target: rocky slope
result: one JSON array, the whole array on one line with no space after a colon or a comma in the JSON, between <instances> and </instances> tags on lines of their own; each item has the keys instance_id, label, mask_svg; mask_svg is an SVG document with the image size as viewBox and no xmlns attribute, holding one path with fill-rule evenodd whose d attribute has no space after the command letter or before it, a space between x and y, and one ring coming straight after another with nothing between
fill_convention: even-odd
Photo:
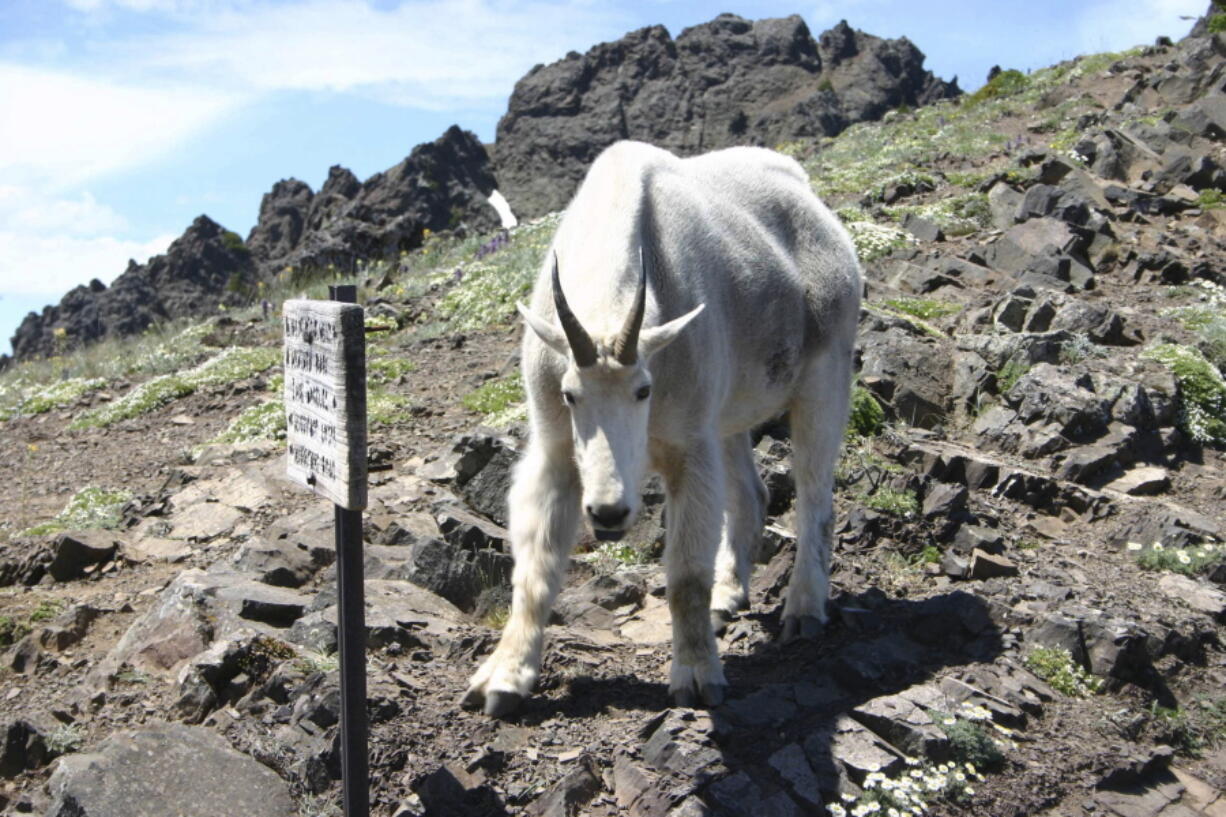
<instances>
[{"instance_id":1,"label":"rocky slope","mask_svg":"<svg viewBox=\"0 0 1226 817\"><path fill-rule=\"evenodd\" d=\"M817 642L776 643L794 533L787 429L762 428L756 454L772 495L750 609L720 637L732 694L715 710L665 709L669 628L658 549L664 524L658 485L646 486L646 515L622 548L582 541L555 615L539 690L513 721L495 721L457 708L468 674L496 642L509 567L502 497L524 427L492 394L512 396L517 331L510 302L539 263L547 220L481 241L425 245L404 269L382 266L363 289L368 311L388 330L369 334L373 407L399 396L412 402L400 415L377 409L365 540L374 815L811 815L915 810L934 815L1216 815L1226 806L1226 559L1226 383L1226 239L1221 168L1226 161L1226 36L1220 34L1066 63L1028 77L1004 73L983 93L786 145L851 229L866 268L856 406L839 473L832 623ZM157 790L157 813L217 814L200 781L225 779L228 801L265 814L338 815L336 600L330 508L286 483L278 442L210 443L234 416L275 397L271 371L215 384L108 427L77 426L132 384L111 382L60 400L30 400L5 424L0 501L19 517L0 556L0 638L7 638L0 688L0 807L6 814L130 815ZM84 483L134 494L105 513L62 512L60 527L107 519L112 528L33 532ZM205 336L214 345L276 344L276 327L257 316L212 322ZM455 307L489 303L482 328L458 328ZM479 428L488 411L512 420L504 432ZM184 774L184 747L190 747L198 775Z\"/></svg>"},{"instance_id":2,"label":"rocky slope","mask_svg":"<svg viewBox=\"0 0 1226 817\"><path fill-rule=\"evenodd\" d=\"M923 69L924 56L908 39L886 40L851 29L845 20L815 40L800 16L752 21L725 13L710 22L686 29L674 40L663 26L648 27L546 66L538 66L518 82L497 131L496 162L501 187L517 213L530 218L564 207L596 154L615 141L628 138L651 142L686 156L736 144L774 145L791 138L838 134L851 123L879 118L889 109L923 104L960 94L956 81L944 82Z\"/></svg>"}]
</instances>

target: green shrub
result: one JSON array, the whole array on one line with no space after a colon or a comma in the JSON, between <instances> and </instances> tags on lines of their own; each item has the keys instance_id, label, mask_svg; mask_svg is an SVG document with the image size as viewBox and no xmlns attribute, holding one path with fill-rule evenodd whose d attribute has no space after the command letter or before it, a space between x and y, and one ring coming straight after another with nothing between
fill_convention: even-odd
<instances>
[{"instance_id":1,"label":"green shrub","mask_svg":"<svg viewBox=\"0 0 1226 817\"><path fill-rule=\"evenodd\" d=\"M6 648L17 642L32 630L26 622L20 621L9 615L0 615L0 649Z\"/></svg>"},{"instance_id":2,"label":"green shrub","mask_svg":"<svg viewBox=\"0 0 1226 817\"><path fill-rule=\"evenodd\" d=\"M925 321L929 321L960 312L963 307L959 304L930 299L913 297L903 297L885 300L884 305L896 311L911 315Z\"/></svg>"},{"instance_id":3,"label":"green shrub","mask_svg":"<svg viewBox=\"0 0 1226 817\"><path fill-rule=\"evenodd\" d=\"M101 389L106 385L106 381L100 378L69 377L42 387L33 384L27 389L13 389L10 393L0 389L0 420L8 419L13 416L29 416L44 413L53 409L69 407L86 394Z\"/></svg>"},{"instance_id":4,"label":"green shrub","mask_svg":"<svg viewBox=\"0 0 1226 817\"><path fill-rule=\"evenodd\" d=\"M1226 32L1226 14L1221 13L1217 13L1210 16L1208 20L1207 27L1209 32L1214 34L1219 33Z\"/></svg>"},{"instance_id":5,"label":"green shrub","mask_svg":"<svg viewBox=\"0 0 1226 817\"><path fill-rule=\"evenodd\" d=\"M177 399L191 394L200 389L216 387L249 378L271 367L281 361L281 350L270 347L231 347L193 368L181 373L166 374L147 381L135 387L118 400L85 413L73 420L69 428L81 428L105 426L153 411Z\"/></svg>"},{"instance_id":6,"label":"green shrub","mask_svg":"<svg viewBox=\"0 0 1226 817\"><path fill-rule=\"evenodd\" d=\"M1181 398L1180 428L1195 442L1217 444L1226 442L1226 382L1221 373L1198 348L1166 343L1146 349L1142 356L1162 363L1172 371L1178 384Z\"/></svg>"},{"instance_id":7,"label":"green shrub","mask_svg":"<svg viewBox=\"0 0 1226 817\"><path fill-rule=\"evenodd\" d=\"M960 717L937 717L936 722L949 739L951 755L958 764L970 763L976 769L992 770L999 769L1004 764L1004 755L997 743L980 724Z\"/></svg>"},{"instance_id":8,"label":"green shrub","mask_svg":"<svg viewBox=\"0 0 1226 817\"><path fill-rule=\"evenodd\" d=\"M887 487L880 487L873 493L864 498L864 504L871 509L894 515L901 516L918 513L920 507L916 492L909 490L900 491Z\"/></svg>"},{"instance_id":9,"label":"green shrub","mask_svg":"<svg viewBox=\"0 0 1226 817\"><path fill-rule=\"evenodd\" d=\"M884 427L885 415L883 408L873 394L863 387L856 384L852 389L848 427L849 431L861 437L870 437L878 435Z\"/></svg>"},{"instance_id":10,"label":"green shrub","mask_svg":"<svg viewBox=\"0 0 1226 817\"><path fill-rule=\"evenodd\" d=\"M402 355L389 355L367 360L367 373L368 383L380 384L394 382L404 375L416 371L416 364Z\"/></svg>"},{"instance_id":11,"label":"green shrub","mask_svg":"<svg viewBox=\"0 0 1226 817\"><path fill-rule=\"evenodd\" d=\"M1226 741L1226 697L1211 698L1201 695L1184 707L1171 709L1154 704L1149 711L1160 733L1158 737L1161 741L1173 746L1182 754L1193 757L1201 757L1205 750L1215 748Z\"/></svg>"},{"instance_id":12,"label":"green shrub","mask_svg":"<svg viewBox=\"0 0 1226 817\"><path fill-rule=\"evenodd\" d=\"M1045 681L1055 690L1072 697L1088 697L1101 691L1102 681L1089 673L1082 667L1074 662L1070 652L1064 648L1037 647L1028 654L1024 660L1025 666Z\"/></svg>"},{"instance_id":13,"label":"green shrub","mask_svg":"<svg viewBox=\"0 0 1226 817\"><path fill-rule=\"evenodd\" d=\"M1208 543L1192 548L1165 548L1161 542L1156 542L1147 547L1140 543L1128 542L1125 549L1132 554L1140 568L1154 572L1165 571L1193 575L1209 571L1226 558L1226 549L1213 543Z\"/></svg>"},{"instance_id":14,"label":"green shrub","mask_svg":"<svg viewBox=\"0 0 1226 817\"><path fill-rule=\"evenodd\" d=\"M440 284L452 283L451 288L440 302L438 312L453 331L472 330L503 323L513 316L516 301L526 300L544 260L544 256L560 218L560 214L552 214L510 230L510 244L497 252L473 259L479 243L472 244L467 258L457 258L455 253L443 249L426 251L427 259L437 259L441 266L433 274L433 280Z\"/></svg>"},{"instance_id":15,"label":"green shrub","mask_svg":"<svg viewBox=\"0 0 1226 817\"><path fill-rule=\"evenodd\" d=\"M1000 72L990 81L973 93L966 97L965 104L976 105L991 99L1016 95L1025 90L1030 84L1029 78L1019 70L1009 69Z\"/></svg>"},{"instance_id":16,"label":"green shrub","mask_svg":"<svg viewBox=\"0 0 1226 817\"><path fill-rule=\"evenodd\" d=\"M601 542L592 553L594 560L599 563L613 563L618 565L631 566L648 564L654 561L655 555L650 545L637 544L629 542Z\"/></svg>"},{"instance_id":17,"label":"green shrub","mask_svg":"<svg viewBox=\"0 0 1226 817\"><path fill-rule=\"evenodd\" d=\"M76 751L81 747L84 741L84 731L79 723L64 724L54 729L46 735L45 743L49 752L55 755L61 755Z\"/></svg>"},{"instance_id":18,"label":"green shrub","mask_svg":"<svg viewBox=\"0 0 1226 817\"><path fill-rule=\"evenodd\" d=\"M1218 189L1209 188L1199 191L1197 205L1203 209L1215 209L1226 206L1226 198ZM1226 15L1220 15L1225 18Z\"/></svg>"},{"instance_id":19,"label":"green shrub","mask_svg":"<svg viewBox=\"0 0 1226 817\"><path fill-rule=\"evenodd\" d=\"M293 661L292 667L306 675L310 675L318 672L327 674L339 670L339 656L336 652L328 654L306 651Z\"/></svg>"},{"instance_id":20,"label":"green shrub","mask_svg":"<svg viewBox=\"0 0 1226 817\"><path fill-rule=\"evenodd\" d=\"M407 396L392 391L385 387L376 386L370 389L367 396L367 417L370 425L390 425L406 421L410 416L411 402Z\"/></svg>"},{"instance_id":21,"label":"green shrub","mask_svg":"<svg viewBox=\"0 0 1226 817\"><path fill-rule=\"evenodd\" d=\"M96 528L108 529L117 527L122 519L122 508L131 498L131 494L125 490L108 491L94 486L87 486L76 493L67 503L62 511L50 521L29 528L22 534L29 536L41 536L60 531Z\"/></svg>"},{"instance_id":22,"label":"green shrub","mask_svg":"<svg viewBox=\"0 0 1226 817\"><path fill-rule=\"evenodd\" d=\"M996 374L997 392L1003 394L1011 390L1014 385L1030 370L1030 365L1015 359L1009 359Z\"/></svg>"},{"instance_id":23,"label":"green shrub","mask_svg":"<svg viewBox=\"0 0 1226 817\"><path fill-rule=\"evenodd\" d=\"M858 221L845 224L851 238L861 263L869 263L886 256L895 251L916 243L915 239L910 233L895 227L877 224L869 221Z\"/></svg>"},{"instance_id":24,"label":"green shrub","mask_svg":"<svg viewBox=\"0 0 1226 817\"><path fill-rule=\"evenodd\" d=\"M488 381L462 398L463 405L471 411L485 415L498 415L513 405L524 402L525 396L521 373L517 370L505 377Z\"/></svg>"},{"instance_id":25,"label":"green shrub","mask_svg":"<svg viewBox=\"0 0 1226 817\"><path fill-rule=\"evenodd\" d=\"M276 440L286 438L286 418L283 400L276 399L248 406L211 442L225 444L241 443L264 439Z\"/></svg>"},{"instance_id":26,"label":"green shrub","mask_svg":"<svg viewBox=\"0 0 1226 817\"><path fill-rule=\"evenodd\" d=\"M225 248L231 251L246 253L249 251L242 238L236 233L232 231L224 230L221 236L221 242Z\"/></svg>"},{"instance_id":27,"label":"green shrub","mask_svg":"<svg viewBox=\"0 0 1226 817\"><path fill-rule=\"evenodd\" d=\"M54 618L62 612L66 604L63 600L57 599L43 599L29 616L31 623L49 620Z\"/></svg>"}]
</instances>

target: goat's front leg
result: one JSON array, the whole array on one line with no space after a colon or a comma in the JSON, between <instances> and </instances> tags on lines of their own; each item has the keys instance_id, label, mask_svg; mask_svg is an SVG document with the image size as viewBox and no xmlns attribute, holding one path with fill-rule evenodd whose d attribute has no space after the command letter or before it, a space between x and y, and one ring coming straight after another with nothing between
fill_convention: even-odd
<instances>
[{"instance_id":1,"label":"goat's front leg","mask_svg":"<svg viewBox=\"0 0 1226 817\"><path fill-rule=\"evenodd\" d=\"M673 650L669 691L678 706L692 706L699 702L711 707L722 703L727 687L710 618L715 555L719 541L724 511L724 477L719 444L712 436L694 442L688 449L671 451L663 470L668 495L665 561L667 582L667 597L672 618Z\"/></svg>"},{"instance_id":2,"label":"goat's front leg","mask_svg":"<svg viewBox=\"0 0 1226 817\"><path fill-rule=\"evenodd\" d=\"M578 525L581 488L569 446L558 442L552 446L534 440L516 467L508 497L509 529L514 560L512 606L497 648L472 677L462 704L467 708L482 708L489 716L502 717L514 711L535 685L539 672L544 635L551 607L561 585Z\"/></svg>"}]
</instances>

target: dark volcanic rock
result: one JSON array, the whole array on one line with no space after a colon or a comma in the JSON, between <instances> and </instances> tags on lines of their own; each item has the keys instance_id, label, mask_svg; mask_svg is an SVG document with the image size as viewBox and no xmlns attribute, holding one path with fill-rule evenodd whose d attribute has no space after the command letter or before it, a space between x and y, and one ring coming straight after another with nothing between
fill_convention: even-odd
<instances>
[{"instance_id":1,"label":"dark volcanic rock","mask_svg":"<svg viewBox=\"0 0 1226 817\"><path fill-rule=\"evenodd\" d=\"M172 814L184 816L218 814L218 795L224 795L226 813L292 817L297 811L287 786L271 769L232 749L225 739L210 730L176 724L163 724L111 735L94 753L72 755L62 760L48 784L54 800L47 817L148 817Z\"/></svg>"},{"instance_id":2,"label":"dark volcanic rock","mask_svg":"<svg viewBox=\"0 0 1226 817\"><path fill-rule=\"evenodd\" d=\"M114 558L118 546L116 538L105 531L88 531L67 532L58 535L52 546L54 557L48 569L52 577L58 581L66 581L84 576L89 570Z\"/></svg>"},{"instance_id":3,"label":"dark volcanic rock","mask_svg":"<svg viewBox=\"0 0 1226 817\"><path fill-rule=\"evenodd\" d=\"M917 105L960 93L955 82L944 83L922 68L924 55L906 39L884 40L851 29L844 21L815 41L800 16L751 22L728 13L684 31L674 40L662 25L640 29L615 42L599 44L583 55L573 52L550 66L538 66L518 82L498 127L496 163L502 190L519 216L531 217L564 207L598 152L621 138L649 141L685 156L738 144L775 144L786 139L836 134L854 122L877 118L898 104Z\"/></svg>"},{"instance_id":4,"label":"dark volcanic rock","mask_svg":"<svg viewBox=\"0 0 1226 817\"><path fill-rule=\"evenodd\" d=\"M263 200L259 222L248 238L266 275L288 268L319 268L331 265L350 270L359 259L391 257L420 245L425 229L435 232L463 227L476 231L495 230L501 223L487 197L497 187L485 148L475 135L454 125L435 141L416 146L404 161L360 184L350 171L335 165L319 194L311 197L309 188L294 180L279 182Z\"/></svg>"},{"instance_id":5,"label":"dark volcanic rock","mask_svg":"<svg viewBox=\"0 0 1226 817\"><path fill-rule=\"evenodd\" d=\"M300 240L304 230L307 213L312 202L313 194L308 184L296 179L279 180L262 199L257 224L248 236L247 245L258 259L278 258L290 253Z\"/></svg>"},{"instance_id":6,"label":"dark volcanic rock","mask_svg":"<svg viewBox=\"0 0 1226 817\"><path fill-rule=\"evenodd\" d=\"M258 222L246 242L202 214L165 253L142 265L132 262L109 288L97 280L69 291L59 304L28 315L12 338L15 360L54 354L105 338L137 334L155 322L216 313L219 304L235 305L251 301L258 280L269 280L289 267L352 269L358 260L391 256L420 245L424 230L439 231L465 227L477 231L494 230L501 222L487 197L496 187L486 150L476 136L454 125L434 142L418 145L402 163L361 183L348 170L334 165L318 195L297 179L279 180L262 200Z\"/></svg>"},{"instance_id":7,"label":"dark volcanic rock","mask_svg":"<svg viewBox=\"0 0 1226 817\"><path fill-rule=\"evenodd\" d=\"M96 279L89 285L80 285L66 294L58 306L46 306L41 313L29 313L12 338L15 360L51 355L108 337L119 337L139 333L156 321L216 313L219 304L236 304L245 300L244 290L255 283L256 271L251 254L238 236L202 215L171 245L166 254L153 257L144 266L133 261L109 288ZM63 338L56 338L56 329L63 329Z\"/></svg>"}]
</instances>

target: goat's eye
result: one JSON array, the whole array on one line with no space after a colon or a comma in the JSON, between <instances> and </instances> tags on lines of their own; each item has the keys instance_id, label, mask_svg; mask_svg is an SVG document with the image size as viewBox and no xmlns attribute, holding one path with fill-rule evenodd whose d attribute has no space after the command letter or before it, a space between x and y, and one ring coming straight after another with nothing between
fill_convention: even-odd
<instances>
[{"instance_id":1,"label":"goat's eye","mask_svg":"<svg viewBox=\"0 0 1226 817\"><path fill-rule=\"evenodd\" d=\"M649 397L651 389L650 385L643 385L636 391L636 399L640 401L645 400Z\"/></svg>"},{"instance_id":2,"label":"goat's eye","mask_svg":"<svg viewBox=\"0 0 1226 817\"><path fill-rule=\"evenodd\" d=\"M573 406L576 404L576 399L573 393L569 391L563 391L562 394L564 400L568 405Z\"/></svg>"}]
</instances>

